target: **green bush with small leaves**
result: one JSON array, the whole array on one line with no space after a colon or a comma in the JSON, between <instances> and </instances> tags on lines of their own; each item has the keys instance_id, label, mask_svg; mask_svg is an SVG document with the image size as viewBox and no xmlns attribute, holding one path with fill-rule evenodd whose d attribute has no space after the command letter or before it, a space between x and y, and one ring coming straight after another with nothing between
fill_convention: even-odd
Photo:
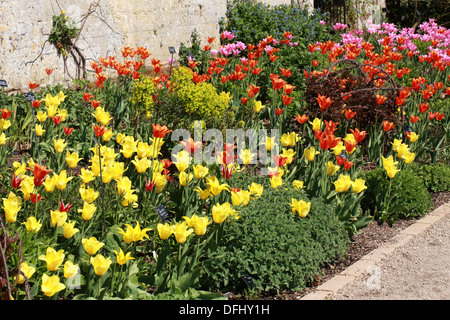
<instances>
[{"instance_id":1,"label":"green bush with small leaves","mask_svg":"<svg viewBox=\"0 0 450 320\"><path fill-rule=\"evenodd\" d=\"M444 163L422 164L413 163L409 168L414 174L422 180L426 188L431 192L439 192L450 191L450 165Z\"/></svg>"},{"instance_id":2,"label":"green bush with small leaves","mask_svg":"<svg viewBox=\"0 0 450 320\"><path fill-rule=\"evenodd\" d=\"M324 264L334 262L337 257L343 256L348 248L349 238L341 222L336 219L333 212L333 207L318 199L311 199L311 210L305 218L301 218L298 214L292 212L290 205L291 199L310 201L303 191L298 191L291 187L280 187L278 191L266 184L267 178L260 181L264 187L262 196L248 205L239 209L241 219L226 225L223 244L214 251L209 252L209 259L204 264L205 277L201 280L209 290L240 290L248 288L252 290L266 291L304 288L321 274L321 268ZM239 183L235 181L232 185L239 188ZM246 181L242 180L242 188L246 187Z\"/></svg>"},{"instance_id":3,"label":"green bush with small leaves","mask_svg":"<svg viewBox=\"0 0 450 320\"><path fill-rule=\"evenodd\" d=\"M421 178L415 175L411 169L407 168L397 173L391 182L392 182L390 194L392 198L390 204L389 217L381 217L382 212L380 211L383 202L388 191L390 181L383 168L378 168L364 173L364 179L368 187L365 192L365 196L361 202L361 206L364 211L367 210L371 212L379 222L385 220L391 223L399 219L418 218L427 213L432 208L431 196Z\"/></svg>"}]
</instances>

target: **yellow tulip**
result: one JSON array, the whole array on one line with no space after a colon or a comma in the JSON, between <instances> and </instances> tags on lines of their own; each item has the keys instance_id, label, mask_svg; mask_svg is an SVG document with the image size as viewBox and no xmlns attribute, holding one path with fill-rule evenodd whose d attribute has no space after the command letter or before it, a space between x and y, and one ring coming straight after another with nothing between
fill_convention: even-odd
<instances>
[{"instance_id":1,"label":"yellow tulip","mask_svg":"<svg viewBox=\"0 0 450 320\"><path fill-rule=\"evenodd\" d=\"M4 132L0 135L0 145L5 145L6 141L10 138L7 138Z\"/></svg>"},{"instance_id":2,"label":"yellow tulip","mask_svg":"<svg viewBox=\"0 0 450 320\"><path fill-rule=\"evenodd\" d=\"M48 176L45 180L43 184L47 192L53 192L56 186L57 175L54 174L52 177Z\"/></svg>"},{"instance_id":3,"label":"yellow tulip","mask_svg":"<svg viewBox=\"0 0 450 320\"><path fill-rule=\"evenodd\" d=\"M42 125L38 124L36 124L36 134L39 138L40 137L44 134L46 130L43 129Z\"/></svg>"},{"instance_id":4,"label":"yellow tulip","mask_svg":"<svg viewBox=\"0 0 450 320\"><path fill-rule=\"evenodd\" d=\"M101 276L105 274L109 268L112 262L110 258L105 258L103 255L99 254L94 257L90 257L90 261L94 268L94 271L96 275Z\"/></svg>"},{"instance_id":5,"label":"yellow tulip","mask_svg":"<svg viewBox=\"0 0 450 320\"><path fill-rule=\"evenodd\" d=\"M174 160L173 162L177 168L179 172L185 171L188 167L190 162L190 156L188 152L187 151L183 149L178 154L174 155L173 154Z\"/></svg>"},{"instance_id":6,"label":"yellow tulip","mask_svg":"<svg viewBox=\"0 0 450 320\"><path fill-rule=\"evenodd\" d=\"M80 160L78 153L75 152L71 153L67 150L65 159L67 164L68 164L69 168L75 168Z\"/></svg>"},{"instance_id":7,"label":"yellow tulip","mask_svg":"<svg viewBox=\"0 0 450 320\"><path fill-rule=\"evenodd\" d=\"M90 187L89 187L86 189L83 185L81 188L80 186L79 192L83 201L85 201L89 203L91 203L99 196L99 192L97 191L93 191L95 190Z\"/></svg>"},{"instance_id":8,"label":"yellow tulip","mask_svg":"<svg viewBox=\"0 0 450 320\"><path fill-rule=\"evenodd\" d=\"M116 259L118 264L121 265L125 265L128 260L132 260L136 258L131 257L131 252L128 252L126 255L121 248L119 252L115 251L117 250L112 250L116 255Z\"/></svg>"},{"instance_id":9,"label":"yellow tulip","mask_svg":"<svg viewBox=\"0 0 450 320\"><path fill-rule=\"evenodd\" d=\"M146 158L147 156L147 154L150 150L150 146L147 144L149 143L139 142L137 146L136 153L137 151L137 156L139 159Z\"/></svg>"},{"instance_id":10,"label":"yellow tulip","mask_svg":"<svg viewBox=\"0 0 450 320\"><path fill-rule=\"evenodd\" d=\"M34 193L35 186L34 183L34 178L30 176L26 176L24 180L22 182L20 186L20 190L23 194L23 198L27 201L30 200L31 194L32 193Z\"/></svg>"},{"instance_id":11,"label":"yellow tulip","mask_svg":"<svg viewBox=\"0 0 450 320\"><path fill-rule=\"evenodd\" d=\"M194 177L193 173L189 173L188 175L185 171L183 171L179 173L179 181L182 186L186 187L187 184L191 182Z\"/></svg>"},{"instance_id":12,"label":"yellow tulip","mask_svg":"<svg viewBox=\"0 0 450 320\"><path fill-rule=\"evenodd\" d=\"M25 277L29 280L36 271L36 268L32 266L30 266L26 261L22 262L20 269L21 273L16 277L18 285L19 284L23 284L25 281ZM23 272L23 276L22 274Z\"/></svg>"},{"instance_id":13,"label":"yellow tulip","mask_svg":"<svg viewBox=\"0 0 450 320\"><path fill-rule=\"evenodd\" d=\"M398 162L394 161L393 157L392 155L387 158L382 157L383 166L389 178L394 178L397 172L401 170L397 170L396 166Z\"/></svg>"},{"instance_id":14,"label":"yellow tulip","mask_svg":"<svg viewBox=\"0 0 450 320\"><path fill-rule=\"evenodd\" d=\"M106 112L103 107L100 106L95 109L95 113L93 114L96 119L96 121L106 126L107 125L108 125L111 119L109 112Z\"/></svg>"},{"instance_id":15,"label":"yellow tulip","mask_svg":"<svg viewBox=\"0 0 450 320\"><path fill-rule=\"evenodd\" d=\"M283 146L286 147L294 147L296 143L299 139L299 135L294 132L290 132L288 135L288 133L284 133L281 138L280 140Z\"/></svg>"},{"instance_id":16,"label":"yellow tulip","mask_svg":"<svg viewBox=\"0 0 450 320\"><path fill-rule=\"evenodd\" d=\"M151 228L147 228L141 229L141 228L138 221L136 223L136 227L133 228L131 225L127 224L124 225L127 226L126 233L123 229L119 228L118 227L119 233L123 234L123 240L128 244L132 242L135 242L143 240L145 236L145 238L149 238L147 234L146 235L147 232L152 230Z\"/></svg>"},{"instance_id":17,"label":"yellow tulip","mask_svg":"<svg viewBox=\"0 0 450 320\"><path fill-rule=\"evenodd\" d=\"M51 297L58 292L63 290L67 287L62 283L60 281L60 279L57 274L50 277L46 274L42 274L42 280L41 289L44 294L48 297Z\"/></svg>"},{"instance_id":18,"label":"yellow tulip","mask_svg":"<svg viewBox=\"0 0 450 320\"><path fill-rule=\"evenodd\" d=\"M97 251L105 245L105 243L101 242L96 239L96 237L92 237L88 238L83 238L82 240L82 244L85 250L89 255L93 255L97 253Z\"/></svg>"},{"instance_id":19,"label":"yellow tulip","mask_svg":"<svg viewBox=\"0 0 450 320\"><path fill-rule=\"evenodd\" d=\"M65 94L61 91L59 91L58 95L54 97L58 99L60 103L64 102L64 101L67 96L68 95L63 95Z\"/></svg>"},{"instance_id":20,"label":"yellow tulip","mask_svg":"<svg viewBox=\"0 0 450 320\"><path fill-rule=\"evenodd\" d=\"M194 232L194 230L192 229L188 229L188 227L186 224L186 222L182 221L184 222L180 222L175 225L173 233L175 236L175 238L178 243L183 243L186 241L188 236Z\"/></svg>"},{"instance_id":21,"label":"yellow tulip","mask_svg":"<svg viewBox=\"0 0 450 320\"><path fill-rule=\"evenodd\" d=\"M291 200L291 204L290 204L292 209L291 209L293 213L296 213L302 218L306 217L310 210L311 204L311 202L306 202L303 200L299 200L292 198Z\"/></svg>"},{"instance_id":22,"label":"yellow tulip","mask_svg":"<svg viewBox=\"0 0 450 320\"><path fill-rule=\"evenodd\" d=\"M266 107L261 103L263 102L259 101L255 101L254 104L253 108L254 112L258 113L264 108Z\"/></svg>"},{"instance_id":23,"label":"yellow tulip","mask_svg":"<svg viewBox=\"0 0 450 320\"><path fill-rule=\"evenodd\" d=\"M346 149L343 141L341 141L333 148L332 149L333 151L335 156L339 156L342 152L343 151Z\"/></svg>"},{"instance_id":24,"label":"yellow tulip","mask_svg":"<svg viewBox=\"0 0 450 320\"><path fill-rule=\"evenodd\" d=\"M56 179L55 184L56 184L56 188L61 191L62 189L63 191L66 187L68 182L74 178L72 177L67 177L67 173L66 170L62 170L59 175L57 175L55 179Z\"/></svg>"},{"instance_id":25,"label":"yellow tulip","mask_svg":"<svg viewBox=\"0 0 450 320\"><path fill-rule=\"evenodd\" d=\"M10 120L6 119L7 120L1 119L0 120L0 129L1 131L5 131L7 129L11 126L11 124Z\"/></svg>"},{"instance_id":26,"label":"yellow tulip","mask_svg":"<svg viewBox=\"0 0 450 320\"><path fill-rule=\"evenodd\" d=\"M44 122L47 118L47 113L42 111L38 111L36 116L38 120L40 123Z\"/></svg>"},{"instance_id":27,"label":"yellow tulip","mask_svg":"<svg viewBox=\"0 0 450 320\"><path fill-rule=\"evenodd\" d=\"M71 278L79 273L80 269L78 265L74 264L72 261L68 260L67 260L64 265L64 277L67 279Z\"/></svg>"},{"instance_id":28,"label":"yellow tulip","mask_svg":"<svg viewBox=\"0 0 450 320\"><path fill-rule=\"evenodd\" d=\"M355 193L359 193L366 189L367 189L367 185L366 187L365 182L363 179L357 179L353 182L352 183L352 188Z\"/></svg>"},{"instance_id":29,"label":"yellow tulip","mask_svg":"<svg viewBox=\"0 0 450 320\"><path fill-rule=\"evenodd\" d=\"M315 147L311 147L309 148L305 148L304 151L305 158L310 162L314 161L315 156L319 153L319 152L315 150Z\"/></svg>"},{"instance_id":30,"label":"yellow tulip","mask_svg":"<svg viewBox=\"0 0 450 320\"><path fill-rule=\"evenodd\" d=\"M213 177L207 177L206 179L206 183L207 187L214 196L216 196L221 192L224 190L230 191L229 190L229 185L224 183L222 185L219 181L216 176L211 176Z\"/></svg>"},{"instance_id":31,"label":"yellow tulip","mask_svg":"<svg viewBox=\"0 0 450 320\"><path fill-rule=\"evenodd\" d=\"M59 109L57 112L57 116L60 117L62 122L66 121L66 120L68 117L69 116L67 110L65 109Z\"/></svg>"},{"instance_id":32,"label":"yellow tulip","mask_svg":"<svg viewBox=\"0 0 450 320\"><path fill-rule=\"evenodd\" d=\"M196 235L201 236L206 234L206 230L208 225L212 223L207 216L202 216L204 217L198 217L194 220L193 225Z\"/></svg>"},{"instance_id":33,"label":"yellow tulip","mask_svg":"<svg viewBox=\"0 0 450 320\"><path fill-rule=\"evenodd\" d=\"M62 153L67 145L67 144L64 139L56 139L58 140L53 140L54 142L54 148L57 153Z\"/></svg>"},{"instance_id":34,"label":"yellow tulip","mask_svg":"<svg viewBox=\"0 0 450 320\"><path fill-rule=\"evenodd\" d=\"M158 172L154 172L152 181L156 183L155 192L158 194L160 194L163 190L167 184L167 180L166 176Z\"/></svg>"},{"instance_id":35,"label":"yellow tulip","mask_svg":"<svg viewBox=\"0 0 450 320\"><path fill-rule=\"evenodd\" d=\"M285 158L287 158L286 163L287 164L291 164L294 159L294 157L296 154L294 150L290 148L291 149L288 149L282 148L282 156Z\"/></svg>"},{"instance_id":36,"label":"yellow tulip","mask_svg":"<svg viewBox=\"0 0 450 320\"><path fill-rule=\"evenodd\" d=\"M335 165L333 162L329 161L327 164L327 175L329 175L333 176L340 168L340 166L339 165Z\"/></svg>"},{"instance_id":37,"label":"yellow tulip","mask_svg":"<svg viewBox=\"0 0 450 320\"><path fill-rule=\"evenodd\" d=\"M294 180L292 183L294 187L298 192L299 189L303 189L304 187L304 182L299 180Z\"/></svg>"},{"instance_id":38,"label":"yellow tulip","mask_svg":"<svg viewBox=\"0 0 450 320\"><path fill-rule=\"evenodd\" d=\"M75 221L73 222L65 222L62 226L63 230L63 234L66 239L70 239L75 233L79 232L79 229L75 228L74 226L76 222Z\"/></svg>"},{"instance_id":39,"label":"yellow tulip","mask_svg":"<svg viewBox=\"0 0 450 320\"><path fill-rule=\"evenodd\" d=\"M197 192L201 200L206 200L211 194L210 190L208 189L203 190L199 187L198 187L193 190L196 192Z\"/></svg>"},{"instance_id":40,"label":"yellow tulip","mask_svg":"<svg viewBox=\"0 0 450 320\"><path fill-rule=\"evenodd\" d=\"M193 167L194 174L196 178L200 180L201 179L205 177L208 173L209 170L208 167L204 167L203 165L199 164L197 164L197 165Z\"/></svg>"},{"instance_id":41,"label":"yellow tulip","mask_svg":"<svg viewBox=\"0 0 450 320\"><path fill-rule=\"evenodd\" d=\"M32 216L29 217L28 217L27 221L23 223L25 226L27 230L27 232L32 232L37 233L40 229L42 226L42 225L38 219L37 221L36 217Z\"/></svg>"},{"instance_id":42,"label":"yellow tulip","mask_svg":"<svg viewBox=\"0 0 450 320\"><path fill-rule=\"evenodd\" d=\"M63 211L62 212L58 210L52 211L54 210L50 210L51 220L53 228L54 227L56 226L60 227L66 222L67 218L67 212Z\"/></svg>"},{"instance_id":43,"label":"yellow tulip","mask_svg":"<svg viewBox=\"0 0 450 320\"><path fill-rule=\"evenodd\" d=\"M134 160L131 161L135 166L137 172L139 173L143 173L148 169L150 164L149 160L145 157L146 158L139 159L138 156L135 156Z\"/></svg>"},{"instance_id":44,"label":"yellow tulip","mask_svg":"<svg viewBox=\"0 0 450 320\"><path fill-rule=\"evenodd\" d=\"M310 122L312 125L312 127L313 131L318 130L320 130L322 125L322 121L320 119L316 118L315 118L312 123Z\"/></svg>"},{"instance_id":45,"label":"yellow tulip","mask_svg":"<svg viewBox=\"0 0 450 320\"><path fill-rule=\"evenodd\" d=\"M220 224L224 222L229 216L230 215L235 213L234 209L231 207L230 203L226 202L222 204L217 203L212 207L212 211L213 221L216 223Z\"/></svg>"},{"instance_id":46,"label":"yellow tulip","mask_svg":"<svg viewBox=\"0 0 450 320\"><path fill-rule=\"evenodd\" d=\"M239 153L239 158L245 166L246 165L253 164L257 154L251 153L252 152L248 149L245 150L241 150L240 155Z\"/></svg>"},{"instance_id":47,"label":"yellow tulip","mask_svg":"<svg viewBox=\"0 0 450 320\"><path fill-rule=\"evenodd\" d=\"M58 251L51 247L48 247L45 255L39 255L38 259L46 262L47 270L50 271L57 271L59 267L62 263L65 257L64 250L62 249Z\"/></svg>"},{"instance_id":48,"label":"yellow tulip","mask_svg":"<svg viewBox=\"0 0 450 320\"><path fill-rule=\"evenodd\" d=\"M159 223L157 225L157 229L159 236L162 240L164 240L168 239L173 232L174 230L173 226L170 225L166 222L165 224Z\"/></svg>"},{"instance_id":49,"label":"yellow tulip","mask_svg":"<svg viewBox=\"0 0 450 320\"><path fill-rule=\"evenodd\" d=\"M83 220L87 221L91 220L93 216L96 211L96 206L85 201L83 203L83 207L82 209L78 209L78 212L80 212Z\"/></svg>"},{"instance_id":50,"label":"yellow tulip","mask_svg":"<svg viewBox=\"0 0 450 320\"><path fill-rule=\"evenodd\" d=\"M409 136L409 140L413 143L417 141L419 137L419 135L418 135L414 132L410 132Z\"/></svg>"},{"instance_id":51,"label":"yellow tulip","mask_svg":"<svg viewBox=\"0 0 450 320\"><path fill-rule=\"evenodd\" d=\"M414 161L415 157L415 153L413 153L409 152L405 157L404 160L406 164L410 164Z\"/></svg>"},{"instance_id":52,"label":"yellow tulip","mask_svg":"<svg viewBox=\"0 0 450 320\"><path fill-rule=\"evenodd\" d=\"M109 130L105 131L105 132L102 137L103 141L107 142L110 141L113 135L114 134L112 130Z\"/></svg>"},{"instance_id":53,"label":"yellow tulip","mask_svg":"<svg viewBox=\"0 0 450 320\"><path fill-rule=\"evenodd\" d=\"M398 139L394 139L394 142L392 143L393 147L393 151L397 152L399 147L402 143L402 141Z\"/></svg>"},{"instance_id":54,"label":"yellow tulip","mask_svg":"<svg viewBox=\"0 0 450 320\"><path fill-rule=\"evenodd\" d=\"M3 207L5 214L5 218L7 222L13 223L16 221L18 212L20 211L22 202L22 199L14 194L13 192L9 192L8 198L3 198Z\"/></svg>"},{"instance_id":55,"label":"yellow tulip","mask_svg":"<svg viewBox=\"0 0 450 320\"><path fill-rule=\"evenodd\" d=\"M282 185L283 185L282 176L282 175L277 174L279 175L273 175L270 179L270 181L271 187L275 189Z\"/></svg>"},{"instance_id":56,"label":"yellow tulip","mask_svg":"<svg viewBox=\"0 0 450 320\"><path fill-rule=\"evenodd\" d=\"M251 195L255 195L259 197L262 195L263 191L263 186L254 182L252 182L249 188Z\"/></svg>"},{"instance_id":57,"label":"yellow tulip","mask_svg":"<svg viewBox=\"0 0 450 320\"><path fill-rule=\"evenodd\" d=\"M350 176L341 174L338 179L334 182L336 192L343 192L347 191L351 187L352 183Z\"/></svg>"}]
</instances>

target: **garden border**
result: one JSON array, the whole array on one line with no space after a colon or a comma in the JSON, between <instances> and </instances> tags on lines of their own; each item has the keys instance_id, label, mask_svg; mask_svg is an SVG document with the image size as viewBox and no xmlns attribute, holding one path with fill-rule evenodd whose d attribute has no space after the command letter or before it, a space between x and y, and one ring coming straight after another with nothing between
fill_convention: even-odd
<instances>
[{"instance_id":1,"label":"garden border","mask_svg":"<svg viewBox=\"0 0 450 320\"><path fill-rule=\"evenodd\" d=\"M440 206L405 229L401 231L389 241L369 253L329 280L319 286L310 293L302 297L300 300L326 300L332 295L336 293L345 286L350 284L365 273L368 267L375 265L392 255L396 249L402 247L412 239L428 229L440 220L445 216L450 213L450 202Z\"/></svg>"}]
</instances>

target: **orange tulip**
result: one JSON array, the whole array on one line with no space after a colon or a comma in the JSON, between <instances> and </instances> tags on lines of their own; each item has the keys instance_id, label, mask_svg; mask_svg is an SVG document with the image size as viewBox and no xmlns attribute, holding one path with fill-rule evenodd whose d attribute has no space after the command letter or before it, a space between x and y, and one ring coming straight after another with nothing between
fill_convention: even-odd
<instances>
[{"instance_id":1,"label":"orange tulip","mask_svg":"<svg viewBox=\"0 0 450 320\"><path fill-rule=\"evenodd\" d=\"M283 104L286 106L290 104L291 104L291 103L293 99L293 97L290 97L286 95L281 95L282 97Z\"/></svg>"},{"instance_id":2,"label":"orange tulip","mask_svg":"<svg viewBox=\"0 0 450 320\"><path fill-rule=\"evenodd\" d=\"M309 118L309 117L305 115L299 116L301 115L296 115L294 116L297 121L301 124L304 124Z\"/></svg>"},{"instance_id":3,"label":"orange tulip","mask_svg":"<svg viewBox=\"0 0 450 320\"><path fill-rule=\"evenodd\" d=\"M4 108L5 109L1 109L1 118L5 120L9 118L13 111L11 110L10 112L8 109Z\"/></svg>"},{"instance_id":4,"label":"orange tulip","mask_svg":"<svg viewBox=\"0 0 450 320\"><path fill-rule=\"evenodd\" d=\"M174 130L167 130L169 129L165 126L167 125L161 126L158 124L155 126L152 122L153 132L153 136L156 138L162 138L168 133L172 132Z\"/></svg>"},{"instance_id":5,"label":"orange tulip","mask_svg":"<svg viewBox=\"0 0 450 320\"><path fill-rule=\"evenodd\" d=\"M350 130L354 137L356 142L360 142L364 139L367 134L367 132L365 131L361 131L357 128L353 129L355 130L351 129Z\"/></svg>"},{"instance_id":6,"label":"orange tulip","mask_svg":"<svg viewBox=\"0 0 450 320\"><path fill-rule=\"evenodd\" d=\"M27 168L26 169L33 172L34 178L38 180L42 180L46 177L48 173L52 171L51 169L47 169L46 166L42 166L36 163L35 162L33 169Z\"/></svg>"},{"instance_id":7,"label":"orange tulip","mask_svg":"<svg viewBox=\"0 0 450 320\"><path fill-rule=\"evenodd\" d=\"M394 123L390 122L386 120L384 121L383 122L383 130L387 132L391 130L394 126Z\"/></svg>"},{"instance_id":8,"label":"orange tulip","mask_svg":"<svg viewBox=\"0 0 450 320\"><path fill-rule=\"evenodd\" d=\"M321 111L323 111L324 110L330 106L332 102L331 98L324 96L320 94L318 94L318 97L316 99L320 107Z\"/></svg>"},{"instance_id":9,"label":"orange tulip","mask_svg":"<svg viewBox=\"0 0 450 320\"><path fill-rule=\"evenodd\" d=\"M107 130L107 127L106 129L105 125L100 126L96 124L93 125L95 134L98 137L102 137L103 135Z\"/></svg>"},{"instance_id":10,"label":"orange tulip","mask_svg":"<svg viewBox=\"0 0 450 320\"><path fill-rule=\"evenodd\" d=\"M380 105L384 103L386 101L387 97L380 95L377 94L376 97L377 104Z\"/></svg>"},{"instance_id":11,"label":"orange tulip","mask_svg":"<svg viewBox=\"0 0 450 320\"><path fill-rule=\"evenodd\" d=\"M417 116L412 115L411 114L410 119L412 123L416 123L420 118L421 117Z\"/></svg>"}]
</instances>

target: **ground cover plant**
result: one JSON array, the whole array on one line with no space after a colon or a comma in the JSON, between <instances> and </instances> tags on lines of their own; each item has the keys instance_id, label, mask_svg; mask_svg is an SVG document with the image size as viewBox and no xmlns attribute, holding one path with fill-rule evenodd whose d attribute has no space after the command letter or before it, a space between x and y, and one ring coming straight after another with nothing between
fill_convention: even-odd
<instances>
[{"instance_id":1,"label":"ground cover plant","mask_svg":"<svg viewBox=\"0 0 450 320\"><path fill-rule=\"evenodd\" d=\"M336 24L334 38L309 40L303 48L294 37L305 37L290 30L251 38L254 43L240 41L232 30L222 30L220 39L203 39L207 45L196 49L198 54L181 56L181 64L169 74L146 47L123 48L120 57L101 57L90 65L95 74L93 82L81 81L79 90L29 81L29 93L6 95L0 123L1 178L0 193L2 198L1 223L0 294L3 299L224 299L223 290L271 291L303 288L320 274L320 267L345 254L346 246L353 235L370 223L395 223L396 219L420 217L428 211L429 191L449 190L444 176L429 173L448 171L449 106L450 96L449 51L450 31L430 20L413 29L399 29L392 24L371 25L368 30L349 30L346 25ZM315 20L318 30L326 24ZM285 14L287 7L277 8Z\"/></svg>"}]
</instances>

